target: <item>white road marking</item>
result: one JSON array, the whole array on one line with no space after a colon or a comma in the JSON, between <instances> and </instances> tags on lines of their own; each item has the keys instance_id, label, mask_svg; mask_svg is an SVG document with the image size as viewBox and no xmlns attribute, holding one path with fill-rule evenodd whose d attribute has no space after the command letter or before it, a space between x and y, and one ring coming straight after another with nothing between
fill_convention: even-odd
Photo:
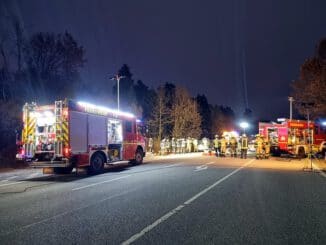
<instances>
[{"instance_id":1,"label":"white road marking","mask_svg":"<svg viewBox=\"0 0 326 245\"><path fill-rule=\"evenodd\" d=\"M204 170L208 168L207 165L200 165L202 166L197 166L194 171L199 171Z\"/></svg>"},{"instance_id":2,"label":"white road marking","mask_svg":"<svg viewBox=\"0 0 326 245\"><path fill-rule=\"evenodd\" d=\"M326 178L326 174L316 165L313 163L312 164L313 168L317 169L319 172L319 174Z\"/></svg>"},{"instance_id":3,"label":"white road marking","mask_svg":"<svg viewBox=\"0 0 326 245\"><path fill-rule=\"evenodd\" d=\"M8 177L7 180L9 180L19 177L17 176L10 176L12 177Z\"/></svg>"},{"instance_id":4,"label":"white road marking","mask_svg":"<svg viewBox=\"0 0 326 245\"><path fill-rule=\"evenodd\" d=\"M1 180L0 182L7 182L9 180L7 179L5 180Z\"/></svg>"},{"instance_id":5,"label":"white road marking","mask_svg":"<svg viewBox=\"0 0 326 245\"><path fill-rule=\"evenodd\" d=\"M14 182L0 185L0 187L13 185L22 183L25 181L17 181L19 182Z\"/></svg>"},{"instance_id":6,"label":"white road marking","mask_svg":"<svg viewBox=\"0 0 326 245\"><path fill-rule=\"evenodd\" d=\"M116 178L100 182L95 183L80 187L72 189L72 191L80 190L83 189L91 187L102 184L111 182L122 179L130 177L132 175L127 175L123 176Z\"/></svg>"},{"instance_id":7,"label":"white road marking","mask_svg":"<svg viewBox=\"0 0 326 245\"><path fill-rule=\"evenodd\" d=\"M135 234L128 239L121 244L123 245L128 245L132 243L140 238L157 226L184 208L185 206L190 204L195 200L207 192L227 179L253 162L256 160L254 159L253 159L248 162L242 166L236 169L229 174L220 179L194 196L177 207L167 213L142 230L138 233Z\"/></svg>"},{"instance_id":8,"label":"white road marking","mask_svg":"<svg viewBox=\"0 0 326 245\"><path fill-rule=\"evenodd\" d=\"M39 173L34 173L30 174L27 178L32 178L37 176L41 174Z\"/></svg>"},{"instance_id":9,"label":"white road marking","mask_svg":"<svg viewBox=\"0 0 326 245\"><path fill-rule=\"evenodd\" d=\"M162 167L164 168L169 168L182 165L184 163L175 163L177 164L173 164Z\"/></svg>"},{"instance_id":10,"label":"white road marking","mask_svg":"<svg viewBox=\"0 0 326 245\"><path fill-rule=\"evenodd\" d=\"M210 165L216 163L214 162L208 162L210 163L206 163L206 165Z\"/></svg>"}]
</instances>

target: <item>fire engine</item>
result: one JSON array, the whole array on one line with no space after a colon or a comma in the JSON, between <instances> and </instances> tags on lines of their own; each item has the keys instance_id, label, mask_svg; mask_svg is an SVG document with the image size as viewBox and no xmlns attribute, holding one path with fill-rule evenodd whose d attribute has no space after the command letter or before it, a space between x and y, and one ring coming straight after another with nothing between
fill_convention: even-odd
<instances>
[{"instance_id":1,"label":"fire engine","mask_svg":"<svg viewBox=\"0 0 326 245\"><path fill-rule=\"evenodd\" d=\"M35 103L26 103L23 107L23 127L21 140L18 154L16 155L16 159L28 161L32 167L43 168L43 172L65 173L69 173L74 169L87 168L89 173L94 174L102 172L105 165L122 161L129 161L134 164L141 164L145 155L145 140L139 131L138 121L133 114L112 109L84 102L77 102L66 99L58 101L50 105L38 105Z\"/></svg>"},{"instance_id":2,"label":"fire engine","mask_svg":"<svg viewBox=\"0 0 326 245\"><path fill-rule=\"evenodd\" d=\"M270 142L271 146L271 152L275 155L279 155L282 153L288 153L301 158L305 157L307 153L316 151L319 146L326 138L325 128L324 130L319 124L311 121L299 120L282 119L280 123L270 122L272 123L259 122L259 134L263 135Z\"/></svg>"}]
</instances>

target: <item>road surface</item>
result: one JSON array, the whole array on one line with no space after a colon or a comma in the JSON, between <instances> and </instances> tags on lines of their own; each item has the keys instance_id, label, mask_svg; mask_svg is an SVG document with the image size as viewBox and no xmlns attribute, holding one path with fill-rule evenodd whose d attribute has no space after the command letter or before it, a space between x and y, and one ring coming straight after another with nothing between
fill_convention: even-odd
<instances>
[{"instance_id":1,"label":"road surface","mask_svg":"<svg viewBox=\"0 0 326 245\"><path fill-rule=\"evenodd\" d=\"M302 171L306 161L290 161L286 159L277 159L267 160L220 158L198 154L163 157L151 157L142 165L133 167L122 165L111 167L102 174L90 177L84 174L56 175L43 175L39 169L25 169L0 173L0 244L7 244L326 244L326 173Z\"/></svg>"}]
</instances>

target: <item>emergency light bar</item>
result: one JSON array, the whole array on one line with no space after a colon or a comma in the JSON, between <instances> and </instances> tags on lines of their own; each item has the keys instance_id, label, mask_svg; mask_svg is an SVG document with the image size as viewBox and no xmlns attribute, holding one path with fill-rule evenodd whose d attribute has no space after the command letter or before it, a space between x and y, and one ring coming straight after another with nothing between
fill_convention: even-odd
<instances>
[{"instance_id":1,"label":"emergency light bar","mask_svg":"<svg viewBox=\"0 0 326 245\"><path fill-rule=\"evenodd\" d=\"M76 103L85 108L85 110L91 110L98 111L99 114L108 113L112 113L118 115L127 117L132 118L136 117L132 114L133 113L119 111L114 109L109 108L101 106L99 106L85 102L80 101Z\"/></svg>"}]
</instances>

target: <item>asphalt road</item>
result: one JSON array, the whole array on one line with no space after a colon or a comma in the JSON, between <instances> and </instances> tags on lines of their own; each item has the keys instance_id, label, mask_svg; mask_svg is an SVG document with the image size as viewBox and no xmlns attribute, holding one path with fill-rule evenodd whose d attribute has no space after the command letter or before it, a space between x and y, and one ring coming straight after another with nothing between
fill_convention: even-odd
<instances>
[{"instance_id":1,"label":"asphalt road","mask_svg":"<svg viewBox=\"0 0 326 245\"><path fill-rule=\"evenodd\" d=\"M227 158L219 159L213 156L204 156L200 154L182 155L184 156L148 158L143 165L132 167L121 165L109 168L102 174L90 177L82 174L59 175L43 175L40 170L28 169L0 173L0 244L167 244L326 244L326 173L302 171L306 161L238 159Z\"/></svg>"}]
</instances>

